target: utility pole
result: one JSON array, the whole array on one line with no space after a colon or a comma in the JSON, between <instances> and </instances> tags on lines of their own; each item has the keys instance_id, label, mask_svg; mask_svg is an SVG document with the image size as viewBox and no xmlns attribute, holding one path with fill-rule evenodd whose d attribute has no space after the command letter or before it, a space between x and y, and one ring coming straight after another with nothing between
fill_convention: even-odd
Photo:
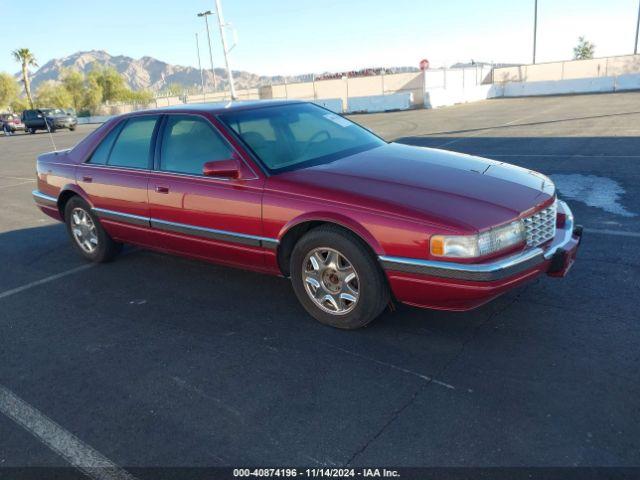
<instances>
[{"instance_id":1,"label":"utility pole","mask_svg":"<svg viewBox=\"0 0 640 480\"><path fill-rule=\"evenodd\" d=\"M537 31L537 14L538 10L537 8L538 4L538 0L534 0L534 21L533 42L533 62L531 63L535 64L536 62L536 51Z\"/></svg>"},{"instance_id":2,"label":"utility pole","mask_svg":"<svg viewBox=\"0 0 640 480\"><path fill-rule=\"evenodd\" d=\"M637 54L638 46L638 39L640 27L640 0L639 3L638 16L637 23L635 39L634 50L634 54Z\"/></svg>"},{"instance_id":3,"label":"utility pole","mask_svg":"<svg viewBox=\"0 0 640 480\"><path fill-rule=\"evenodd\" d=\"M236 101L237 97L234 85L233 77L228 58L228 54L232 48L235 47L235 43L231 48L231 49L227 49L227 45L225 37L224 28L229 25L225 24L220 2L220 0L215 0L217 15L218 19L219 29L221 40L224 56L228 77L231 99Z\"/></svg>"},{"instance_id":4,"label":"utility pole","mask_svg":"<svg viewBox=\"0 0 640 480\"><path fill-rule=\"evenodd\" d=\"M199 46L198 33L196 32L195 34L197 51L198 63L198 67L200 71L201 79L201 85L203 98L203 102L205 99L205 93L204 78L202 69L201 64L200 54L199 50Z\"/></svg>"},{"instance_id":5,"label":"utility pole","mask_svg":"<svg viewBox=\"0 0 640 480\"><path fill-rule=\"evenodd\" d=\"M197 14L198 17L204 17L207 35L209 52L211 69L213 76L214 86L214 90L218 89L217 88L217 78L215 72L212 55L212 47L209 28L208 23L208 16L213 14L209 9L208 11L202 12Z\"/></svg>"}]
</instances>

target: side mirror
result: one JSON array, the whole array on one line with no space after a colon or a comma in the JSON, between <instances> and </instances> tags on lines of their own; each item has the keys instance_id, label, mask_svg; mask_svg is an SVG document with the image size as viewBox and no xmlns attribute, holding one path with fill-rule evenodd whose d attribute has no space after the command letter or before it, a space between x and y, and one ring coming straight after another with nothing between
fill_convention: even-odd
<instances>
[{"instance_id":1,"label":"side mirror","mask_svg":"<svg viewBox=\"0 0 640 480\"><path fill-rule=\"evenodd\" d=\"M240 177L240 161L236 158L230 158L230 159L206 162L203 166L203 176L231 178L235 179Z\"/></svg>"}]
</instances>

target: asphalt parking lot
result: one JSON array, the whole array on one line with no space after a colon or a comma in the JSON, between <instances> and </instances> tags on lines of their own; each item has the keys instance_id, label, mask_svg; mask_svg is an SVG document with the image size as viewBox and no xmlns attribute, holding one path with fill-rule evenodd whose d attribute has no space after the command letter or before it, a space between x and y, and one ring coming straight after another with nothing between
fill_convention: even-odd
<instances>
[{"instance_id":1,"label":"asphalt parking lot","mask_svg":"<svg viewBox=\"0 0 640 480\"><path fill-rule=\"evenodd\" d=\"M553 177L586 232L577 263L566 279L541 278L469 313L435 312L400 306L363 330L347 332L324 327L309 318L297 302L288 281L134 249L110 264L88 267L72 250L63 227L37 211L31 199L36 154L52 149L48 134L0 136L0 399L12 394L109 460L122 467L246 465L361 466L640 466L640 334L638 293L640 286L640 92L629 93L484 101L442 109L355 116L356 120L388 139L480 155L535 169ZM55 451L15 421L5 407L0 417L0 466L68 466L68 454ZM72 146L93 128L81 125L76 132L60 131L53 136L59 148Z\"/></svg>"}]
</instances>

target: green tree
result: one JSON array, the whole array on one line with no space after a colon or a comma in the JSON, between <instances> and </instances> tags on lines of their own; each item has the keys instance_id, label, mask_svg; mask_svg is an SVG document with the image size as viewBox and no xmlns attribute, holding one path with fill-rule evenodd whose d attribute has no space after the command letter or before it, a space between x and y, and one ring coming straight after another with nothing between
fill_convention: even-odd
<instances>
[{"instance_id":1,"label":"green tree","mask_svg":"<svg viewBox=\"0 0 640 480\"><path fill-rule=\"evenodd\" d=\"M74 69L62 69L60 76L60 80L62 85L68 92L71 98L71 105L77 112L83 107L84 99L86 95L85 77L82 72Z\"/></svg>"},{"instance_id":2,"label":"green tree","mask_svg":"<svg viewBox=\"0 0 640 480\"><path fill-rule=\"evenodd\" d=\"M179 96L184 94L185 90L186 90L184 85L177 83L170 83L170 84L166 86L163 92L164 93L168 96Z\"/></svg>"},{"instance_id":3,"label":"green tree","mask_svg":"<svg viewBox=\"0 0 640 480\"><path fill-rule=\"evenodd\" d=\"M88 114L95 113L99 108L102 103L103 95L102 88L97 81L95 77L88 75L85 80L85 83L83 93L81 110L90 113Z\"/></svg>"},{"instance_id":4,"label":"green tree","mask_svg":"<svg viewBox=\"0 0 640 480\"><path fill-rule=\"evenodd\" d=\"M50 80L49 80L42 83L38 88L36 92L36 105L41 108L48 107L68 108L72 103L72 97L65 87L60 83Z\"/></svg>"},{"instance_id":5,"label":"green tree","mask_svg":"<svg viewBox=\"0 0 640 480\"><path fill-rule=\"evenodd\" d=\"M125 96L128 89L122 76L118 73L116 69L112 67L99 67L94 69L87 75L88 79L100 86L102 93L102 102L119 101Z\"/></svg>"},{"instance_id":6,"label":"green tree","mask_svg":"<svg viewBox=\"0 0 640 480\"><path fill-rule=\"evenodd\" d=\"M121 97L118 99L125 102L138 103L148 103L154 100L154 94L147 90L143 90L135 91L127 89L128 90L123 91Z\"/></svg>"},{"instance_id":7,"label":"green tree","mask_svg":"<svg viewBox=\"0 0 640 480\"><path fill-rule=\"evenodd\" d=\"M38 67L38 65L34 55L28 48L21 48L13 51L12 55L15 61L20 63L21 65L22 74L25 91L30 107L33 108L33 101L31 93L29 74L28 66Z\"/></svg>"},{"instance_id":8,"label":"green tree","mask_svg":"<svg viewBox=\"0 0 640 480\"><path fill-rule=\"evenodd\" d=\"M8 73L0 72L0 109L8 106L18 97L20 89L18 84L14 77Z\"/></svg>"},{"instance_id":9,"label":"green tree","mask_svg":"<svg viewBox=\"0 0 640 480\"><path fill-rule=\"evenodd\" d=\"M591 59L594 57L595 49L595 45L592 43L586 40L584 36L580 36L578 40L577 46L573 48L574 56L574 60L578 60Z\"/></svg>"},{"instance_id":10,"label":"green tree","mask_svg":"<svg viewBox=\"0 0 640 480\"><path fill-rule=\"evenodd\" d=\"M10 106L11 111L15 113L19 113L30 108L30 106L27 99L23 97L18 97L12 101L9 106Z\"/></svg>"}]
</instances>

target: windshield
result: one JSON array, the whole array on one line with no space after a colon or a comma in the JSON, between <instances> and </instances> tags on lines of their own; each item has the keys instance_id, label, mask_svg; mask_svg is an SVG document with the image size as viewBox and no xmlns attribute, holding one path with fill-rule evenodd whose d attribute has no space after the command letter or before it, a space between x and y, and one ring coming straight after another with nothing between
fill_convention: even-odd
<instances>
[{"instance_id":1,"label":"windshield","mask_svg":"<svg viewBox=\"0 0 640 480\"><path fill-rule=\"evenodd\" d=\"M243 139L271 174L287 171L336 160L340 158L383 145L385 142L368 131L341 116L310 103L296 104L261 108L224 114L220 118Z\"/></svg>"}]
</instances>

